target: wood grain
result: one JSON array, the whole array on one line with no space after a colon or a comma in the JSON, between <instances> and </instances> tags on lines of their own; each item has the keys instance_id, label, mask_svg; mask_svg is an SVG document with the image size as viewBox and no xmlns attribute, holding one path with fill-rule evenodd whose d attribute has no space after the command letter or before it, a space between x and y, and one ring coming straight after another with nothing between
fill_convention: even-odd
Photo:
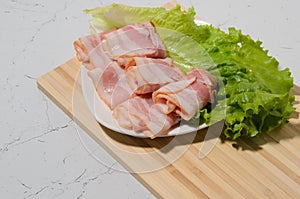
<instances>
[{"instance_id":1,"label":"wood grain","mask_svg":"<svg viewBox=\"0 0 300 199\"><path fill-rule=\"evenodd\" d=\"M90 136L102 147L106 150L129 171L158 198L195 198L300 198L300 121L299 114L300 88L295 86L292 91L296 95L295 112L287 125L272 132L252 139L239 139L234 142L225 140L221 138L213 138L206 140L207 129L198 132L193 134L169 138L147 139L139 139L117 133L105 128L97 123L87 108L81 92L80 78L79 73L81 65L75 59L71 60L40 77L37 81L38 87L70 117L84 129L86 133ZM204 158L199 159L199 151L205 142L215 140L216 144Z\"/></svg>"}]
</instances>

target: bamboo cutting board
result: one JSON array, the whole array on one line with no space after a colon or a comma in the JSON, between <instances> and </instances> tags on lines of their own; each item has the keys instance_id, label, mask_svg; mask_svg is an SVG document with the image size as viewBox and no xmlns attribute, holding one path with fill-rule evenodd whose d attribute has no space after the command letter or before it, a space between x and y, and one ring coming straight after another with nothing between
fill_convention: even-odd
<instances>
[{"instance_id":1,"label":"bamboo cutting board","mask_svg":"<svg viewBox=\"0 0 300 199\"><path fill-rule=\"evenodd\" d=\"M105 149L129 171L158 198L300 198L300 119L299 115L300 109L300 88L295 86L292 91L296 95L295 112L287 125L270 133L251 139L239 139L234 142L211 136L206 137L207 129L186 135L166 138L159 138L152 140L135 138L114 132L98 124L88 109L83 98L80 83L80 64L74 58L37 79L38 87L70 117L84 129L99 145ZM218 124L209 129L211 135L218 131L222 126ZM206 146L211 146L209 150L200 158L199 153Z\"/></svg>"}]
</instances>

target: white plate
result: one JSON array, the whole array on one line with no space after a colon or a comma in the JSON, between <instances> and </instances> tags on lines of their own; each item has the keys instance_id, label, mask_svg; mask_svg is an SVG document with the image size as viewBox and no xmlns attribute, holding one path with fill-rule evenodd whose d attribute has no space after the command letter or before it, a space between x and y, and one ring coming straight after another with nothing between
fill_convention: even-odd
<instances>
[{"instance_id":1,"label":"white plate","mask_svg":"<svg viewBox=\"0 0 300 199\"><path fill-rule=\"evenodd\" d=\"M83 96L90 111L94 116L97 121L102 125L116 132L136 137L146 138L145 134L133 132L135 131L125 129L120 127L117 122L112 115L112 111L108 107L101 99L98 95L91 79L87 74L87 70L83 65L81 68L81 80ZM178 135L182 135L188 133L194 132L200 129L206 128L208 125L204 124L195 127L194 125L187 122L179 122L181 123L170 129L167 134L158 136L160 137L173 136ZM201 21L195 21L198 25L209 24L205 22Z\"/></svg>"}]
</instances>

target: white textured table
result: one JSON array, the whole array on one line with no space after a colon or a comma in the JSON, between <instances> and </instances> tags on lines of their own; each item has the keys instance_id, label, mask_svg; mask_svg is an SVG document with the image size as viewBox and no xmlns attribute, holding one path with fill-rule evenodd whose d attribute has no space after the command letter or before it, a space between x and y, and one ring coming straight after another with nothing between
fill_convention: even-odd
<instances>
[{"instance_id":1,"label":"white textured table","mask_svg":"<svg viewBox=\"0 0 300 199\"><path fill-rule=\"evenodd\" d=\"M51 70L74 56L72 42L80 36L88 33L87 15L81 13L83 9L111 3L113 1L80 1L76 0L66 1L20 1L1 1L0 16L0 33L2 68L0 75L1 97L1 109L0 124L1 128L0 141L0 198L94 198L98 196L105 196L105 198L152 198L153 196L128 173L114 170L119 165L103 150L97 151L104 164L100 164L86 149L82 143L82 139L90 150L95 144L61 111L37 89L35 78ZM295 78L295 83L300 86L300 75L298 54L300 50L300 27L297 1L247 1L225 1L179 1L186 6L194 6L198 14L205 20L223 28L234 26L240 28L254 38L264 40L264 45L280 62L282 67L290 67ZM115 1L133 5L156 6L163 4L163 1L139 1Z\"/></svg>"}]
</instances>

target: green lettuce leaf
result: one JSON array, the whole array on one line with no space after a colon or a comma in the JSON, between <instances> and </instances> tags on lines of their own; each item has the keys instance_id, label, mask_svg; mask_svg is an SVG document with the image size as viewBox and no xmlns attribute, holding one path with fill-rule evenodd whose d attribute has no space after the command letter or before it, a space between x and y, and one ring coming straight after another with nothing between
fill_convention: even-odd
<instances>
[{"instance_id":1,"label":"green lettuce leaf","mask_svg":"<svg viewBox=\"0 0 300 199\"><path fill-rule=\"evenodd\" d=\"M255 41L248 35L244 35L241 31L234 28L229 28L227 33L210 25L197 25L194 21L195 12L193 8L188 9L188 11L181 11L179 6L169 10L162 8L148 8L134 7L118 4L113 4L103 8L96 8L84 11L88 14L91 14L90 27L91 33L94 33L113 28L135 23L143 23L150 20L154 23L166 47L168 55L186 73L190 68L195 67L206 69L217 78L220 86L216 99L217 103L200 110L196 117L201 117L201 121L210 124L220 120L225 119L226 127L224 133L228 138L235 139L241 136L253 137L262 132L268 132L279 126L286 123L294 110L292 104L294 97L290 94L290 90L293 86L293 81L289 69L281 70L277 69L279 64L275 58L268 55L268 51L263 49L261 41Z\"/></svg>"},{"instance_id":2,"label":"green lettuce leaf","mask_svg":"<svg viewBox=\"0 0 300 199\"><path fill-rule=\"evenodd\" d=\"M165 28L157 27L156 29L166 48L167 52L167 56L172 58L174 63L184 72L188 72L191 68L196 67L203 68L201 69L209 70L216 67L216 66L213 60L210 56L206 51L200 44L190 37L185 34L181 33L177 31Z\"/></svg>"},{"instance_id":3,"label":"green lettuce leaf","mask_svg":"<svg viewBox=\"0 0 300 199\"><path fill-rule=\"evenodd\" d=\"M226 95L226 117L225 122L227 127L225 133L227 137L234 139L242 135L249 137L255 136L261 132L268 132L281 125L286 123L293 110L292 104L294 97L288 93L293 86L293 80L288 69L282 70L278 70L278 61L273 57L269 56L267 51L262 48L260 41L253 41L250 36L241 34L242 32L233 28L229 28L228 34L219 29L211 26L205 26L210 32L210 36L203 42L201 42L202 46L210 55L214 61L222 77L225 85Z\"/></svg>"},{"instance_id":4,"label":"green lettuce leaf","mask_svg":"<svg viewBox=\"0 0 300 199\"><path fill-rule=\"evenodd\" d=\"M168 11L163 8L143 8L128 6L120 4L112 4L108 6L103 8L96 8L88 10L88 9L84 12L92 15L92 20L90 20L90 27L91 33L97 32L110 29L116 27L121 27L129 24L138 23L143 23L150 20L157 26L155 27L160 27L178 31L184 34L193 35L188 33L199 32L200 28L197 26L195 26L194 19L195 12L194 9L190 9L186 12L181 12L180 7L178 6L172 10Z\"/></svg>"}]
</instances>

